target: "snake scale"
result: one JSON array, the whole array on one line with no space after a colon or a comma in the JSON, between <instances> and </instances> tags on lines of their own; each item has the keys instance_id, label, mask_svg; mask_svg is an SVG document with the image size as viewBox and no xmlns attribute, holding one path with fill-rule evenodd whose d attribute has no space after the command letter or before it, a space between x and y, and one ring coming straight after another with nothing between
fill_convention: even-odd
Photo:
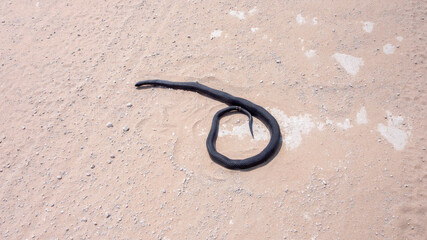
<instances>
[{"instance_id":1,"label":"snake scale","mask_svg":"<svg viewBox=\"0 0 427 240\"><path fill-rule=\"evenodd\" d=\"M250 169L266 163L271 160L280 150L282 140L279 125L274 117L266 110L262 107L251 102L245 99L233 96L225 92L211 88L197 82L175 82L156 79L154 80L148 80L140 81L135 84L135 87L139 88L144 87L163 87L196 92L200 94L229 105L230 106L218 111L215 115L214 115L211 128L206 141L207 150L212 160L222 166L229 169L238 170ZM241 112L249 117L249 125L252 136L253 136L252 124L252 116L257 118L263 122L269 130L270 134L270 140L266 147L259 153L251 157L244 159L231 159L217 151L216 146L216 142L218 134L219 124L219 120L226 114L235 111Z\"/></svg>"}]
</instances>

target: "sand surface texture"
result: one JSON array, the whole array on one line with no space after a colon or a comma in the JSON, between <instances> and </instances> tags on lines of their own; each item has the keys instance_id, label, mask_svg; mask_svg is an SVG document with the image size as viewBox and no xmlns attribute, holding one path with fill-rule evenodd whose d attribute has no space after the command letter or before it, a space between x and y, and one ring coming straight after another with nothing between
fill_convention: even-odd
<instances>
[{"instance_id":1,"label":"sand surface texture","mask_svg":"<svg viewBox=\"0 0 427 240\"><path fill-rule=\"evenodd\" d=\"M208 1L36 1L0 1L0 239L395 239L426 239L427 184L426 147L426 73L427 5L425 1L408 0L350 1L236 1L232 3ZM195 81L249 100L266 108L279 122L283 138L282 150L269 164L251 171L231 171L212 162L204 145L213 115L226 105L195 93L161 88L137 90L133 86L138 80L159 78L175 81ZM260 121L254 121L255 139L251 138L246 115L235 114L221 119L218 146L220 152L234 158L248 157L260 151L268 143L269 133Z\"/></svg>"}]
</instances>

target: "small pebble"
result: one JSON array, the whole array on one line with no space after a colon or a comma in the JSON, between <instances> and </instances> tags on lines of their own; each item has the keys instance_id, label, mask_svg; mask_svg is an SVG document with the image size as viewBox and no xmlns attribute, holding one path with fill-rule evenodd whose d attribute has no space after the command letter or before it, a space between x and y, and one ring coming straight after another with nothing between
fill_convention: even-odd
<instances>
[{"instance_id":1,"label":"small pebble","mask_svg":"<svg viewBox=\"0 0 427 240\"><path fill-rule=\"evenodd\" d=\"M112 215L108 212L107 211L105 215L106 217L107 218L108 218Z\"/></svg>"},{"instance_id":2,"label":"small pebble","mask_svg":"<svg viewBox=\"0 0 427 240\"><path fill-rule=\"evenodd\" d=\"M93 163L91 166L91 169L94 169L95 167L95 165Z\"/></svg>"},{"instance_id":3,"label":"small pebble","mask_svg":"<svg viewBox=\"0 0 427 240\"><path fill-rule=\"evenodd\" d=\"M86 176L91 176L91 174L90 173L86 173Z\"/></svg>"},{"instance_id":4,"label":"small pebble","mask_svg":"<svg viewBox=\"0 0 427 240\"><path fill-rule=\"evenodd\" d=\"M61 174L60 176L59 174L57 177L58 180L61 180L62 178Z\"/></svg>"},{"instance_id":5,"label":"small pebble","mask_svg":"<svg viewBox=\"0 0 427 240\"><path fill-rule=\"evenodd\" d=\"M113 127L113 124L110 122L108 122L106 126L109 128Z\"/></svg>"},{"instance_id":6,"label":"small pebble","mask_svg":"<svg viewBox=\"0 0 427 240\"><path fill-rule=\"evenodd\" d=\"M280 59L276 59L276 63L281 63L281 60Z\"/></svg>"},{"instance_id":7,"label":"small pebble","mask_svg":"<svg viewBox=\"0 0 427 240\"><path fill-rule=\"evenodd\" d=\"M97 96L98 99L101 99L101 96Z\"/></svg>"},{"instance_id":8,"label":"small pebble","mask_svg":"<svg viewBox=\"0 0 427 240\"><path fill-rule=\"evenodd\" d=\"M81 221L83 222L87 222L87 220L84 216Z\"/></svg>"},{"instance_id":9,"label":"small pebble","mask_svg":"<svg viewBox=\"0 0 427 240\"><path fill-rule=\"evenodd\" d=\"M162 189L162 193L166 193L166 190L164 189Z\"/></svg>"},{"instance_id":10,"label":"small pebble","mask_svg":"<svg viewBox=\"0 0 427 240\"><path fill-rule=\"evenodd\" d=\"M123 126L123 131L125 132L129 131L129 127L125 126L124 128Z\"/></svg>"},{"instance_id":11,"label":"small pebble","mask_svg":"<svg viewBox=\"0 0 427 240\"><path fill-rule=\"evenodd\" d=\"M113 159L115 158L115 155L110 155L110 158Z\"/></svg>"},{"instance_id":12,"label":"small pebble","mask_svg":"<svg viewBox=\"0 0 427 240\"><path fill-rule=\"evenodd\" d=\"M126 107L127 106L128 107L132 107L132 104L131 103L127 103Z\"/></svg>"},{"instance_id":13,"label":"small pebble","mask_svg":"<svg viewBox=\"0 0 427 240\"><path fill-rule=\"evenodd\" d=\"M108 160L107 163L110 164L112 163L112 160Z\"/></svg>"}]
</instances>

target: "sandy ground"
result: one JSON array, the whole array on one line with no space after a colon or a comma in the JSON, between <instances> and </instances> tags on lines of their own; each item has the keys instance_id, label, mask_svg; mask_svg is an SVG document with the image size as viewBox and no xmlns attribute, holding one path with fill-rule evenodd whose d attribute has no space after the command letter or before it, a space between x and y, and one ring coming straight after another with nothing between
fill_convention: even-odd
<instances>
[{"instance_id":1,"label":"sandy ground","mask_svg":"<svg viewBox=\"0 0 427 240\"><path fill-rule=\"evenodd\" d=\"M233 3L206 1L13 1L0 1L0 239L344 239L426 239L427 206L426 125L426 64L427 2L414 0L350 1L240 1ZM226 105L195 93L160 88L140 90L133 88L135 82L153 77L177 81L196 81L250 100L268 109L280 123L283 139L282 151L269 164L251 171L231 171L212 162L204 145L214 113ZM270 138L260 121L255 122L255 140L250 137L246 116L236 114L222 119L218 148L224 154L238 158L250 156L261 150Z\"/></svg>"}]
</instances>

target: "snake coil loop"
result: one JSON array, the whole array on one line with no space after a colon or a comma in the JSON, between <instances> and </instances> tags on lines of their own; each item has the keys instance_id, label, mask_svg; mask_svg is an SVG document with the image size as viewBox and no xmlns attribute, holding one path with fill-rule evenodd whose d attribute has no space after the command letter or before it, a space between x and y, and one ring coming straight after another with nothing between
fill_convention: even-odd
<instances>
[{"instance_id":1,"label":"snake coil loop","mask_svg":"<svg viewBox=\"0 0 427 240\"><path fill-rule=\"evenodd\" d=\"M155 87L157 86L183 90L192 91L229 105L230 106L218 111L213 118L211 129L208 135L206 142L207 149L210 156L213 161L228 169L250 169L266 163L274 157L279 152L281 145L281 137L280 128L275 118L270 113L260 106L242 98L235 97L225 92L208 87L197 82L174 82L156 79L154 80L150 80L140 81L135 84L136 87L151 86ZM231 159L223 155L216 150L216 142L218 134L219 125L219 121L224 114L235 111L243 113L249 117L249 127L253 138L252 117L255 117L262 121L267 127L270 133L270 140L266 147L259 153L251 157L244 159Z\"/></svg>"}]
</instances>

